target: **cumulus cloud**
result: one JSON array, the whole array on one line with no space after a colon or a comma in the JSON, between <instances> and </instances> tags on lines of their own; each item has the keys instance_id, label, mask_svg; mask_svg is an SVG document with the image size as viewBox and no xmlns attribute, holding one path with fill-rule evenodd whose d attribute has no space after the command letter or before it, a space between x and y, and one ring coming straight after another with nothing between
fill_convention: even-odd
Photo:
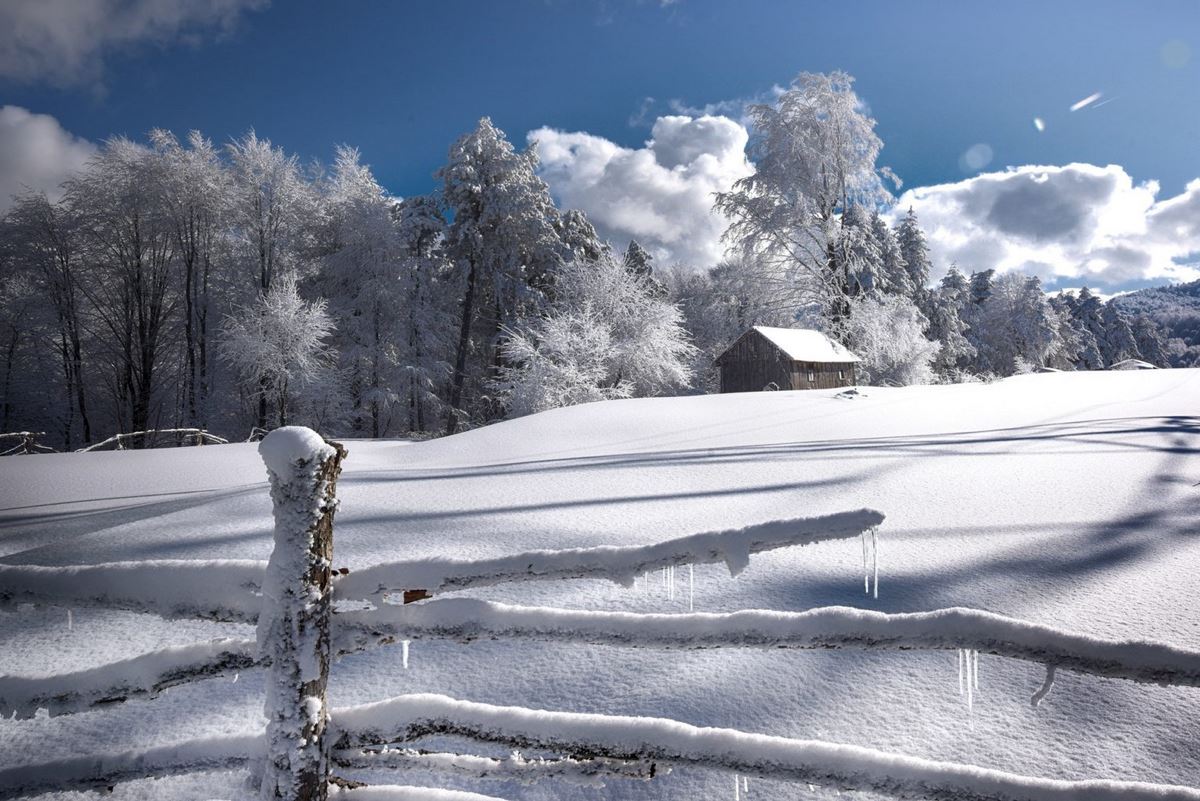
<instances>
[{"instance_id":1,"label":"cumulus cloud","mask_svg":"<svg viewBox=\"0 0 1200 801\"><path fill-rule=\"evenodd\" d=\"M81 167L97 150L93 144L66 131L53 116L35 114L21 107L8 105L0 107L0 215L11 206L12 196L28 190L45 192L53 201L61 195L60 184L73 172Z\"/></svg>"},{"instance_id":2,"label":"cumulus cloud","mask_svg":"<svg viewBox=\"0 0 1200 801\"><path fill-rule=\"evenodd\" d=\"M635 238L663 265L682 263L701 269L717 264L725 253L720 240L728 222L712 210L713 193L728 190L735 181L754 171L744 154L748 136L744 126L723 116L660 116L653 126L651 139L641 148L625 148L601 137L581 132L565 132L543 127L527 134L529 141L537 145L541 163L541 174L562 206L584 211L600 233L621 249Z\"/></svg>"},{"instance_id":3,"label":"cumulus cloud","mask_svg":"<svg viewBox=\"0 0 1200 801\"><path fill-rule=\"evenodd\" d=\"M1094 285L1113 290L1149 280L1182 281L1200 278L1200 180L1194 181L1178 196L1159 200L1160 185L1153 181L1135 183L1122 167L1070 164L1063 166L1025 166L980 175L959 182L907 190L898 200L896 213L914 208L926 233L936 267L943 271L953 262L966 271L991 268L1029 272L1058 285Z\"/></svg>"},{"instance_id":4,"label":"cumulus cloud","mask_svg":"<svg viewBox=\"0 0 1200 801\"><path fill-rule=\"evenodd\" d=\"M94 81L101 76L104 56L112 50L142 42L166 44L179 39L194 39L199 34L210 31L229 32L243 12L264 7L269 0L13 0L0 4L0 77L21 82L45 82L63 86Z\"/></svg>"}]
</instances>

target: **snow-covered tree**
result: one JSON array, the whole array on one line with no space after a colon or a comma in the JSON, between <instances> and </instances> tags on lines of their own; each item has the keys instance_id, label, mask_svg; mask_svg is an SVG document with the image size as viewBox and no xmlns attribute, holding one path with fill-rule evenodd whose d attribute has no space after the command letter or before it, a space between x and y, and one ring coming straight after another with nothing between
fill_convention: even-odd
<instances>
[{"instance_id":1,"label":"snow-covered tree","mask_svg":"<svg viewBox=\"0 0 1200 801\"><path fill-rule=\"evenodd\" d=\"M536 175L537 159L534 149L518 153L500 130L484 117L473 131L459 139L450 150L448 163L436 173L442 183L441 196L449 223L445 235L446 253L462 272L459 328L448 400L447 434L456 431L463 417L482 412L481 398L488 377L494 377L504 355L495 349L502 328L517 326L524 318L536 315L544 308L558 268L566 254L559 229L560 219L546 184Z\"/></svg>"},{"instance_id":2,"label":"snow-covered tree","mask_svg":"<svg viewBox=\"0 0 1200 801\"><path fill-rule=\"evenodd\" d=\"M172 232L181 270L184 368L183 374L187 424L207 428L212 375L210 319L216 282L226 277L217 273L225 242L224 234L231 200L231 183L227 168L220 162L218 150L196 130L190 133L185 147L169 131L155 130L149 135L156 162L153 172L155 198Z\"/></svg>"},{"instance_id":3,"label":"snow-covered tree","mask_svg":"<svg viewBox=\"0 0 1200 801\"><path fill-rule=\"evenodd\" d=\"M339 146L324 197L327 228L326 255L318 284L339 324L333 343L341 367L348 379L351 408L350 415L354 430L378 438L388 430L392 407L401 400L401 377L398 345L401 340L405 306L410 301L399 278L400 244L392 218L392 202L353 148Z\"/></svg>"},{"instance_id":4,"label":"snow-covered tree","mask_svg":"<svg viewBox=\"0 0 1200 801\"><path fill-rule=\"evenodd\" d=\"M1103 330L1103 338L1100 343L1102 355L1107 366L1126 359L1137 359L1142 357L1128 318L1111 299L1102 306L1101 319Z\"/></svg>"},{"instance_id":5,"label":"snow-covered tree","mask_svg":"<svg viewBox=\"0 0 1200 801\"><path fill-rule=\"evenodd\" d=\"M1166 367L1170 364L1165 337L1161 328L1150 318L1144 315L1138 315L1132 319L1131 327L1141 359L1159 367Z\"/></svg>"},{"instance_id":6,"label":"snow-covered tree","mask_svg":"<svg viewBox=\"0 0 1200 801\"><path fill-rule=\"evenodd\" d=\"M33 409L46 405L34 399L56 385L58 420L63 442L68 448L76 443L77 428L84 444L92 441L84 354L86 299L83 287L81 226L63 204L51 204L43 194L18 195L0 227L4 286L0 291L9 300L5 321L13 334L8 341L7 377L5 384L5 419L14 419L16 385L12 371L22 338L35 363L45 363L48 369L36 371L42 378L27 385L34 392L21 398L29 428L42 427L31 425ZM21 299L35 297L49 304L52 322L41 312L41 302L34 307ZM56 362L61 371L61 381L53 380L48 365ZM46 341L57 343L57 354L42 352Z\"/></svg>"},{"instance_id":7,"label":"snow-covered tree","mask_svg":"<svg viewBox=\"0 0 1200 801\"><path fill-rule=\"evenodd\" d=\"M685 387L690 379L689 362L694 350L687 340L678 308L666 301L647 279L630 273L617 259L606 256L595 262L575 261L563 266L555 301L548 313L511 332L503 347L507 361L497 385L511 415L525 414L558 405L614 397L633 397L655 395Z\"/></svg>"},{"instance_id":8,"label":"snow-covered tree","mask_svg":"<svg viewBox=\"0 0 1200 801\"><path fill-rule=\"evenodd\" d=\"M170 378L179 378L178 365L173 362L169 339L179 300L178 288L173 279L177 252L173 226L154 196L155 173L149 149L123 137L108 140L80 174L68 182L65 205L78 227L87 276L78 286L88 299L93 329L100 340L94 354L105 382L116 429L139 432L155 426L175 408Z\"/></svg>"},{"instance_id":9,"label":"snow-covered tree","mask_svg":"<svg viewBox=\"0 0 1200 801\"><path fill-rule=\"evenodd\" d=\"M1078 332L1079 344L1077 355L1077 362L1079 369L1098 370L1107 366L1102 346L1105 336L1102 301L1085 285L1077 296L1066 301L1072 317L1073 326Z\"/></svg>"},{"instance_id":10,"label":"snow-covered tree","mask_svg":"<svg viewBox=\"0 0 1200 801\"><path fill-rule=\"evenodd\" d=\"M775 105L757 104L748 109L755 134L749 151L757 169L753 174L736 182L730 191L717 194L716 208L731 221L726 238L748 258L766 267L778 293L792 295L794 307L819 302L835 334L839 334L849 313L849 279L836 256L839 231L838 215L853 204L871 207L889 197L875 162L883 144L874 131L875 121L864 113L864 105L853 90L853 79L842 71L826 75L801 73Z\"/></svg>"},{"instance_id":11,"label":"snow-covered tree","mask_svg":"<svg viewBox=\"0 0 1200 801\"><path fill-rule=\"evenodd\" d=\"M444 249L445 220L441 213L437 199L429 196L414 196L403 201L393 212L401 252L400 275L401 291L406 297L404 331L398 358L404 372L404 399L407 416L407 430L411 432L431 431L437 418L445 413L445 393L456 336L458 319L455 273Z\"/></svg>"},{"instance_id":12,"label":"snow-covered tree","mask_svg":"<svg viewBox=\"0 0 1200 801\"><path fill-rule=\"evenodd\" d=\"M334 326L323 301L307 302L300 297L295 274L285 273L276 277L270 289L261 294L255 303L236 309L223 323L220 353L241 379L245 389L253 393L262 393L275 410L279 427L287 425L290 411L305 391L313 391L321 406L327 403L325 383L334 355L327 341L333 332Z\"/></svg>"},{"instance_id":13,"label":"snow-covered tree","mask_svg":"<svg viewBox=\"0 0 1200 801\"><path fill-rule=\"evenodd\" d=\"M841 227L835 252L840 272L847 277L847 293L851 298L872 292L882 291L887 284L881 247L871 227L871 219L864 208L852 203L841 215Z\"/></svg>"},{"instance_id":14,"label":"snow-covered tree","mask_svg":"<svg viewBox=\"0 0 1200 801\"><path fill-rule=\"evenodd\" d=\"M1046 299L1038 278L1017 273L1006 273L992 283L990 293L982 306L982 312L977 319L975 336L979 346L979 363L982 371L1001 376L1016 374L1026 367L1031 368L1045 366L1060 343L1056 318Z\"/></svg>"},{"instance_id":15,"label":"snow-covered tree","mask_svg":"<svg viewBox=\"0 0 1200 801\"><path fill-rule=\"evenodd\" d=\"M952 380L962 375L963 371L969 367L977 355L976 349L967 337L968 327L964 317L968 301L968 287L967 280L955 265L951 266L930 298L931 315L927 332L928 339L941 343L934 364L934 371L943 379Z\"/></svg>"},{"instance_id":16,"label":"snow-covered tree","mask_svg":"<svg viewBox=\"0 0 1200 801\"><path fill-rule=\"evenodd\" d=\"M915 296L915 290L908 272L895 232L891 229L878 211L873 211L870 220L871 230L879 255L881 278L880 289L888 293L902 295L911 298Z\"/></svg>"},{"instance_id":17,"label":"snow-covered tree","mask_svg":"<svg viewBox=\"0 0 1200 801\"><path fill-rule=\"evenodd\" d=\"M920 306L924 301L932 267L927 244L914 210L910 207L904 217L896 226L895 233L901 257L904 263L912 293L911 297Z\"/></svg>"},{"instance_id":18,"label":"snow-covered tree","mask_svg":"<svg viewBox=\"0 0 1200 801\"><path fill-rule=\"evenodd\" d=\"M848 329L852 349L863 360L859 366L861 383L880 385L905 385L930 383L934 379L933 364L939 348L939 343L928 340L923 333L929 323L910 299L896 295L876 295L862 298L853 303Z\"/></svg>"}]
</instances>

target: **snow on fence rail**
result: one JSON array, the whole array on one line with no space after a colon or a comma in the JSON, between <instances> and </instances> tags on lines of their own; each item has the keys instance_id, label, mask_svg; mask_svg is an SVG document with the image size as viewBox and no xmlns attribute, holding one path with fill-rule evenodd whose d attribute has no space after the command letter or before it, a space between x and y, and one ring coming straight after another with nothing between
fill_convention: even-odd
<instances>
[{"instance_id":1,"label":"snow on fence rail","mask_svg":"<svg viewBox=\"0 0 1200 801\"><path fill-rule=\"evenodd\" d=\"M674 615L597 612L518 607L466 599L442 599L402 607L388 603L388 592L404 592L405 603L447 590L524 580L607 578L627 585L646 570L724 561L735 576L755 552L837 538L864 537L864 567L869 573L875 528L884 517L871 509L695 535L645 547L542 551L474 562L427 560L382 565L338 577L332 567L334 492L345 450L304 428L274 431L259 446L270 476L275 519L275 547L268 563L246 561L121 563L69 568L0 566L0 601L110 606L162 615L258 622L256 640L225 640L165 649L92 669L41 677L0 676L0 709L26 717L40 707L61 714L159 691L176 684L256 667L267 668L267 734L196 741L118 754L86 756L0 770L0 798L80 786L102 786L137 777L246 764L262 765L262 798L384 800L413 798L478 801L489 796L405 787L363 787L334 775L332 767L422 767L527 781L549 776L582 782L653 777L659 764L690 764L912 797L1046 801L1073 797L1200 800L1200 790L1134 783L1053 781L920 760L848 746L693 727L673 721L569 714L484 706L433 696L410 696L329 713L325 693L331 657L400 639L506 637L664 648L756 647L924 649L963 648L1047 664L1047 680L1033 701L1045 696L1057 668L1146 682L1200 686L1200 654L1160 643L1105 641L965 608L893 615L838 607L795 613L759 611ZM426 752L393 745L428 735L446 735L566 753L561 759L489 758ZM334 597L377 602L370 610L334 610Z\"/></svg>"},{"instance_id":2,"label":"snow on fence rail","mask_svg":"<svg viewBox=\"0 0 1200 801\"><path fill-rule=\"evenodd\" d=\"M850 745L746 733L731 729L698 727L667 719L554 712L461 701L438 695L417 694L334 711L333 760L353 761L355 750L430 736L449 736L508 746L619 760L651 760L672 765L690 765L721 769L739 774L807 782L843 790L868 790L908 799L942 799L958 801L1150 801L1200 801L1200 789L1123 781L1066 781L1042 779L965 765L932 761Z\"/></svg>"},{"instance_id":3,"label":"snow on fence rail","mask_svg":"<svg viewBox=\"0 0 1200 801\"><path fill-rule=\"evenodd\" d=\"M160 435L175 435L177 444L183 444L188 437L193 439L192 445L219 444L228 444L228 440L212 434L205 430L196 428L172 428L170 429L156 429L116 434L102 441L76 450L77 453L89 452L99 450L110 445L115 445L115 450L124 450L126 441L138 439L148 440L152 446Z\"/></svg>"},{"instance_id":4,"label":"snow on fence rail","mask_svg":"<svg viewBox=\"0 0 1200 801\"><path fill-rule=\"evenodd\" d=\"M51 453L56 452L54 448L42 445L37 442L38 438L45 436L47 432L35 432L24 431L20 432L0 433L0 448L4 447L3 443L7 440L20 440L16 445L0 451L0 456L15 455L30 455L40 453Z\"/></svg>"}]
</instances>

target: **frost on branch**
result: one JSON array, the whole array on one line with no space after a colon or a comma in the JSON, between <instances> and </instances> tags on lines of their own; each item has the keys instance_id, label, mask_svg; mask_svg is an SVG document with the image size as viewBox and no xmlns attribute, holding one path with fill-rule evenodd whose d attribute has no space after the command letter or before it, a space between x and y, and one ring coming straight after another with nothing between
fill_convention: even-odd
<instances>
[{"instance_id":1,"label":"frost on branch","mask_svg":"<svg viewBox=\"0 0 1200 801\"><path fill-rule=\"evenodd\" d=\"M473 778L513 781L523 784L532 784L547 779L556 779L578 785L602 786L612 778L648 780L668 771L658 771L655 763L642 760L627 761L623 760L526 757L514 750L506 759L454 753L433 752L409 748L385 747L379 748L333 752L332 759L339 767L374 770L385 768L419 769L452 773Z\"/></svg>"},{"instance_id":2,"label":"frost on branch","mask_svg":"<svg viewBox=\"0 0 1200 801\"><path fill-rule=\"evenodd\" d=\"M274 545L263 586L263 609L258 621L257 637L260 659L271 663L266 687L267 753L261 787L263 799L324 799L326 792L327 756L324 739L328 713L324 703L330 652L329 618L332 604L331 569L333 540L332 519L336 507L335 488L345 450L339 445L326 443L314 431L298 427L284 427L271 432L258 447L269 470L275 522Z\"/></svg>"},{"instance_id":3,"label":"frost on branch","mask_svg":"<svg viewBox=\"0 0 1200 801\"><path fill-rule=\"evenodd\" d=\"M1200 801L1200 789L1125 781L1065 781L1037 778L961 764L939 762L849 745L747 733L729 729L697 727L668 719L553 712L458 701L444 696L424 694L399 697L371 704L335 710L331 734L337 749L360 748L433 736L459 737L507 746L623 760L648 759L668 764L702 766L739 774L805 782L847 790L875 791L904 799L950 799L966 801Z\"/></svg>"},{"instance_id":4,"label":"frost on branch","mask_svg":"<svg viewBox=\"0 0 1200 801\"><path fill-rule=\"evenodd\" d=\"M608 579L630 588L636 577L652 570L676 565L724 562L735 576L748 565L750 554L786 547L854 537L883 523L884 514L867 509L815 517L772 521L737 529L695 534L647 546L608 546L582 549L546 550L473 561L434 559L383 564L352 572L335 582L339 600L358 600L389 591L422 589L432 593L518 581L588 578Z\"/></svg>"}]
</instances>

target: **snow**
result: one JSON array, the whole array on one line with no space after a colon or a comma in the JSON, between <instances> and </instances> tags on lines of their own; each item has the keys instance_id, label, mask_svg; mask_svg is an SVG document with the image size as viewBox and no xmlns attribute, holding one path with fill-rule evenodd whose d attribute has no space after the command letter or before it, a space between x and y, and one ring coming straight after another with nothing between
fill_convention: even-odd
<instances>
[{"instance_id":1,"label":"snow","mask_svg":"<svg viewBox=\"0 0 1200 801\"><path fill-rule=\"evenodd\" d=\"M818 331L807 329L800 329L754 326L754 330L766 337L791 359L798 361L829 363L854 363L862 361L843 346Z\"/></svg>"},{"instance_id":2,"label":"snow","mask_svg":"<svg viewBox=\"0 0 1200 801\"><path fill-rule=\"evenodd\" d=\"M259 443L258 451L269 471L286 483L298 472L297 468L324 460L333 454L333 450L314 430L301 426L285 426L272 431Z\"/></svg>"},{"instance_id":3,"label":"snow","mask_svg":"<svg viewBox=\"0 0 1200 801\"><path fill-rule=\"evenodd\" d=\"M882 511L879 599L863 593L861 544L840 539L759 554L736 580L723 565L696 565L694 605L698 614L843 606L895 615L966 606L1106 641L1151 640L1195 652L1200 646L1194 574L1199 555L1200 370L1029 374L987 384L872 389L849 404L824 390L606 402L544 413L426 443L354 442L338 487L334 566L351 568L348 580L375 564L494 559L548 549L643 546L690 535L870 507ZM1035 709L1029 701L1046 676L1045 665L989 656L984 642L950 646L980 649L980 689L970 714L955 688L953 652L744 648L658 650L481 639L471 644L425 639L406 672L398 646L355 653L332 665L329 703L335 710L408 693L436 693L490 704L675 719L693 725L828 742L1054 780L1144 781L1200 787L1200 753L1194 746L1200 691L1057 671L1052 692ZM142 560L267 560L272 548L271 506L262 461L252 445L0 458L0 563L69 566ZM0 721L0 768L207 738L262 735L265 673L244 669L236 683L230 674L78 715ZM112 661L219 638L252 638L252 627L75 606L71 629L65 607L0 607L0 675L35 676L95 668ZM612 780L603 788L569 787L554 779L528 786L425 771L363 773L371 782L453 788L517 801L730 798L730 774L687 767L647 782ZM668 600L655 575L646 590L621 588L608 579L509 583L470 589L469 596L494 603L598 612L681 613L689 609L685 592ZM243 798L244 769L212 770L200 779L168 778L117 785L112 799ZM792 799L806 787L746 772L754 799Z\"/></svg>"}]
</instances>

